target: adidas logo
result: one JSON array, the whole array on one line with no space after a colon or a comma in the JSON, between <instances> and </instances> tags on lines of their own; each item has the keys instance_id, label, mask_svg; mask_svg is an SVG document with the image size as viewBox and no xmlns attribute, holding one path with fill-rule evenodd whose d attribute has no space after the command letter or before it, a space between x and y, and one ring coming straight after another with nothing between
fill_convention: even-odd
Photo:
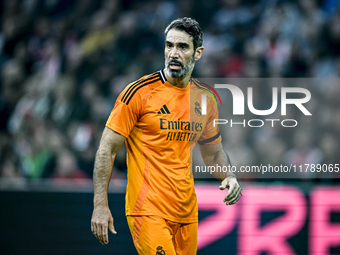
<instances>
[{"instance_id":1,"label":"adidas logo","mask_svg":"<svg viewBox=\"0 0 340 255\"><path fill-rule=\"evenodd\" d=\"M157 112L157 114L171 114L169 110L165 104L164 104L160 110L160 111Z\"/></svg>"}]
</instances>

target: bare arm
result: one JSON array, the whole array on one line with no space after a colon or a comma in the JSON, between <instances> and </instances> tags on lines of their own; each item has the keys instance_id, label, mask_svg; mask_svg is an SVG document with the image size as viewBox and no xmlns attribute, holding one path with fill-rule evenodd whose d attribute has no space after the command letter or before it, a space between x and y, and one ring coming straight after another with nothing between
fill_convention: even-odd
<instances>
[{"instance_id":1,"label":"bare arm","mask_svg":"<svg viewBox=\"0 0 340 255\"><path fill-rule=\"evenodd\" d=\"M123 136L106 127L105 127L96 156L94 170L93 178L94 186L94 208L91 221L91 229L93 233L102 244L108 244L108 227L112 233L116 234L113 224L113 218L109 209L108 202L108 196L107 191L112 172L112 168L113 164L116 154L121 147L124 142L126 138Z\"/></svg>"},{"instance_id":2,"label":"bare arm","mask_svg":"<svg viewBox=\"0 0 340 255\"><path fill-rule=\"evenodd\" d=\"M229 157L225 152L221 143L211 145L200 145L201 153L204 161L207 166L215 166L215 170L217 165L221 167L226 166L229 170L228 166L232 166L231 165ZM241 193L241 189L239 185L235 175L231 172L215 171L213 173L215 177L222 181L220 188L222 190L228 188L229 190L225 197L224 201L229 205L235 204L238 200Z\"/></svg>"}]
</instances>

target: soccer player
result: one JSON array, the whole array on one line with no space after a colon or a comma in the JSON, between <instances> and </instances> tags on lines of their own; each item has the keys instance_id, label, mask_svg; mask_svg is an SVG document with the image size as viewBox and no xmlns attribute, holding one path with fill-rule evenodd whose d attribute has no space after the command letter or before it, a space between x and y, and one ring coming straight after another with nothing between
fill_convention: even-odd
<instances>
[{"instance_id":1,"label":"soccer player","mask_svg":"<svg viewBox=\"0 0 340 255\"><path fill-rule=\"evenodd\" d=\"M202 156L207 166L230 166L228 155L223 150L218 126L212 125L213 120L218 118L218 114L216 101L209 88L191 77L195 62L201 58L204 50L202 46L203 34L198 23L190 18L181 18L173 21L165 30L165 69L143 77L127 86L119 96L107 121L96 156L94 171L94 208L91 223L92 232L102 244L108 244L108 228L114 234L116 234L111 213L108 204L107 190L112 171L112 165L117 152L125 141L127 149L128 182L126 193L126 215L134 244L139 254L163 254L170 255L181 254L185 255L196 254L197 248L198 209L191 169L191 152L194 146L199 143ZM223 201L228 205L232 205L238 201L241 191L240 187L235 176L229 172L215 172L214 175L222 181L220 189L229 189ZM202 94L206 94L207 114L203 115L200 106Z\"/></svg>"}]
</instances>

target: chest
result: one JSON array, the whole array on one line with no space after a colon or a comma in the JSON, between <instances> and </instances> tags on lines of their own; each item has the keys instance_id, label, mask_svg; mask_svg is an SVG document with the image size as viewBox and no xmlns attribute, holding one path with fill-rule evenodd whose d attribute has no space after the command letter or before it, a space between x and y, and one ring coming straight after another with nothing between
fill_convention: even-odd
<instances>
[{"instance_id":1,"label":"chest","mask_svg":"<svg viewBox=\"0 0 340 255\"><path fill-rule=\"evenodd\" d=\"M143 113L138 123L139 127L143 130L143 134L146 135L164 139L168 141L182 141L180 142L198 140L204 129L207 119L206 115L201 115L201 107L199 102L190 97L190 93L182 94L168 94L153 94L149 96L146 102Z\"/></svg>"}]
</instances>

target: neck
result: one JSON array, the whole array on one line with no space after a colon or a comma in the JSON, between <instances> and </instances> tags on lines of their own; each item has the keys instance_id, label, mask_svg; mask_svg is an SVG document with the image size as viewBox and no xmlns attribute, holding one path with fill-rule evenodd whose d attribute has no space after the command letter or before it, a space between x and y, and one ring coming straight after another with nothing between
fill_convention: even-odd
<instances>
[{"instance_id":1,"label":"neck","mask_svg":"<svg viewBox=\"0 0 340 255\"><path fill-rule=\"evenodd\" d=\"M190 79L191 75L192 72L188 73L185 77L178 78L174 78L170 77L165 69L164 68L164 73L168 82L172 84L174 86L181 88L186 88L187 85Z\"/></svg>"}]
</instances>

